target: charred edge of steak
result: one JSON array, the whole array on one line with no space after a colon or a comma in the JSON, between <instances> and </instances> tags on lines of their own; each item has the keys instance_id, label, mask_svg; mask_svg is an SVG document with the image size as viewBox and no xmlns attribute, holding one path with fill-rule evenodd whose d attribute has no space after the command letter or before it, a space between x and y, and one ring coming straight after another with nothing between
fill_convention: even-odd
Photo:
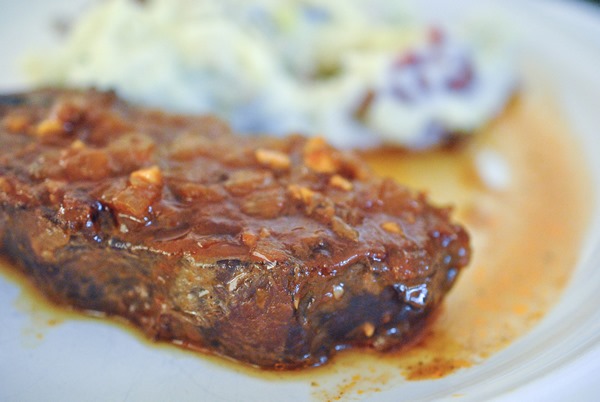
<instances>
[{"instance_id":1,"label":"charred edge of steak","mask_svg":"<svg viewBox=\"0 0 600 402\"><path fill-rule=\"evenodd\" d=\"M46 91L12 96L0 102L0 246L48 298L60 304L126 318L150 337L213 353L263 368L288 369L324 364L338 349L364 347L384 351L407 344L420 333L470 258L468 236L464 229L448 220L449 210L436 208L395 183L374 177L354 155L338 152L319 140L294 137L285 139L236 137L218 120L168 115L131 106L108 94L91 91Z\"/></svg>"}]
</instances>

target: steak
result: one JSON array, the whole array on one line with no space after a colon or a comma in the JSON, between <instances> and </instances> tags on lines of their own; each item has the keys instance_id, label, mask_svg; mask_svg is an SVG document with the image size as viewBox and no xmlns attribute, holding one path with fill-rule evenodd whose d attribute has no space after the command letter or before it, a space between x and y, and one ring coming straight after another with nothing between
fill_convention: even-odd
<instances>
[{"instance_id":1,"label":"steak","mask_svg":"<svg viewBox=\"0 0 600 402\"><path fill-rule=\"evenodd\" d=\"M125 318L147 336L264 368L289 369L324 364L338 349L364 347L382 351L398 348L414 340L432 318L470 256L468 235L462 227L450 221L450 209L431 206L423 194L414 193L390 180L376 177L354 153L337 151L320 139L292 135L286 138L236 136L219 118L172 115L127 104L109 91L48 89L0 97L0 251L52 301L81 311Z\"/></svg>"}]
</instances>

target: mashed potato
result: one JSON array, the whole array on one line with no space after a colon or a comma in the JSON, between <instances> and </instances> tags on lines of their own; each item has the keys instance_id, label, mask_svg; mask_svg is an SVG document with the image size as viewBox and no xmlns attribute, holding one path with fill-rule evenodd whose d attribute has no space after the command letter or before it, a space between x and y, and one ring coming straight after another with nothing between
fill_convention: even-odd
<instances>
[{"instance_id":1,"label":"mashed potato","mask_svg":"<svg viewBox=\"0 0 600 402\"><path fill-rule=\"evenodd\" d=\"M228 120L236 130L249 133L264 132L279 134L298 132L325 136L335 145L345 147L366 147L389 143L411 148L424 148L438 143L448 134L471 133L496 115L503 107L514 88L515 81L510 53L504 44L488 32L473 31L463 37L427 26L410 12L403 1L332 0L320 3L303 0L150 0L142 2L130 0L107 0L99 3L78 21L61 49L54 53L28 61L28 69L35 85L92 86L115 90L129 100L185 113L214 113Z\"/></svg>"}]
</instances>

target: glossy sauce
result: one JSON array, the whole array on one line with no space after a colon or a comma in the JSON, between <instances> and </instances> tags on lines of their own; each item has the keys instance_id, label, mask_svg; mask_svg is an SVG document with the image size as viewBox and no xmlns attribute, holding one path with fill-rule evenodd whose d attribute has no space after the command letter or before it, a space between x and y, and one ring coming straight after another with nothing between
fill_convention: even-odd
<instances>
[{"instance_id":1,"label":"glossy sauce","mask_svg":"<svg viewBox=\"0 0 600 402\"><path fill-rule=\"evenodd\" d=\"M352 351L341 354L325 367L298 372L274 373L250 369L243 369L250 375L273 381L303 381L310 385L316 400L338 400L361 397L396 386L406 380L426 380L446 376L459 369L469 367L497 352L530 330L559 299L577 261L581 242L585 232L593 195L578 147L559 118L560 114L543 99L526 93L497 121L472 141L452 150L410 155L393 150L382 150L363 155L378 174L389 176L416 189L426 189L434 203L454 205L456 219L465 224L472 236L473 260L450 293L438 318L420 341L410 349L384 356L363 351ZM510 178L508 186L499 190L487 187L480 178L474 164L475 156L483 150L491 150L501 157L509 166ZM231 365L232 370L239 371L241 366L215 358L215 364ZM62 315L53 313L48 316L52 323L60 322ZM20 299L18 308L22 310L25 303Z\"/></svg>"}]
</instances>

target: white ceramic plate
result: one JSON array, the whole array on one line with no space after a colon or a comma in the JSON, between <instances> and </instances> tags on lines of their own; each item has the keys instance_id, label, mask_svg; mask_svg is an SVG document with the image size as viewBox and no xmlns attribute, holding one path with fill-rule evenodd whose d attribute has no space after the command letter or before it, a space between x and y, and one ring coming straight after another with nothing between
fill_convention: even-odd
<instances>
[{"instance_id":1,"label":"white ceramic plate","mask_svg":"<svg viewBox=\"0 0 600 402\"><path fill-rule=\"evenodd\" d=\"M177 353L167 348L152 348L118 327L91 320L69 321L43 332L43 339L36 339L35 316L18 306L20 290L14 283L0 276L0 401L106 401L171 401L305 401L313 398L309 379L286 381L265 380L187 353ZM532 332L481 364L436 381L406 382L399 380L397 387L367 396L376 401L425 400L476 401L487 400L600 401L600 203L596 201L591 229L581 253L581 260L569 286L557 305ZM600 195L600 14L596 8L575 2L557 1L486 2L501 9L520 34L524 58L540 64L554 80L553 84L573 131L583 141L594 176L596 191ZM0 0L0 92L27 88L16 62L25 49L43 48L54 43L51 24L58 19L76 15L91 0L17 1ZM434 16L452 17L474 6L483 7L481 1L426 1L423 7Z\"/></svg>"}]
</instances>

